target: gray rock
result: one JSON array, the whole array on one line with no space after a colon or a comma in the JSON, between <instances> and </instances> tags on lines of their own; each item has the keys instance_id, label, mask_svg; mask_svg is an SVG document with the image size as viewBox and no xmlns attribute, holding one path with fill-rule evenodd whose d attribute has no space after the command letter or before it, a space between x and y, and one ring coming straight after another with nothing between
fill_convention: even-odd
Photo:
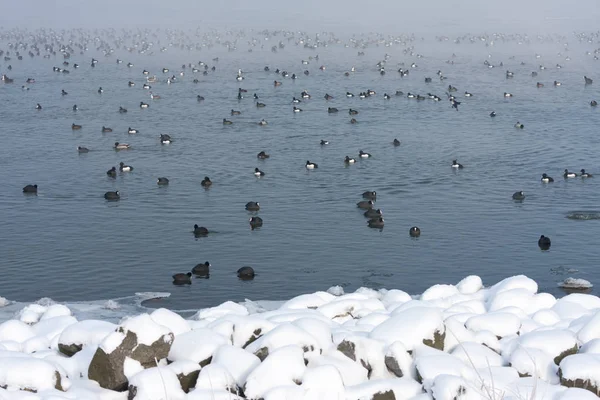
<instances>
[{"instance_id":1,"label":"gray rock","mask_svg":"<svg viewBox=\"0 0 600 400\"><path fill-rule=\"evenodd\" d=\"M187 374L177 374L177 377L184 392L187 393L191 390L190 389L195 387L200 372L200 368L198 368L198 370L192 372L186 375Z\"/></svg>"},{"instance_id":2,"label":"gray rock","mask_svg":"<svg viewBox=\"0 0 600 400\"><path fill-rule=\"evenodd\" d=\"M345 340L344 340L337 346L337 350L348 357L349 358L354 361L356 361L356 347L355 343Z\"/></svg>"},{"instance_id":3,"label":"gray rock","mask_svg":"<svg viewBox=\"0 0 600 400\"><path fill-rule=\"evenodd\" d=\"M404 374L399 365L397 361L393 356L387 355L386 355L384 359L385 364L388 370L396 376L400 378L404 376Z\"/></svg>"},{"instance_id":4,"label":"gray rock","mask_svg":"<svg viewBox=\"0 0 600 400\"><path fill-rule=\"evenodd\" d=\"M267 347L263 347L259 349L255 354L261 361L261 362L265 360L269 354L269 350Z\"/></svg>"},{"instance_id":5,"label":"gray rock","mask_svg":"<svg viewBox=\"0 0 600 400\"><path fill-rule=\"evenodd\" d=\"M443 351L445 338L446 334L445 330L441 334L437 329L434 333L434 338L433 340L429 339L423 339L423 344L424 344L433 348Z\"/></svg>"},{"instance_id":6,"label":"gray rock","mask_svg":"<svg viewBox=\"0 0 600 400\"><path fill-rule=\"evenodd\" d=\"M391 390L387 390L389 391L382 392L378 392L373 395L372 400L396 400L396 398L393 391Z\"/></svg>"},{"instance_id":7,"label":"gray rock","mask_svg":"<svg viewBox=\"0 0 600 400\"><path fill-rule=\"evenodd\" d=\"M126 357L136 360L145 368L156 366L155 359L160 360L166 358L169 352L173 339L173 334L169 333L162 336L150 345L138 344L137 336L134 332L130 331L125 332L123 328L119 327L117 331L125 334L125 337L116 349L107 354L101 347L98 348L91 361L88 371L88 378L97 382L102 388L118 391L124 391L128 389L128 382L124 372L124 362Z\"/></svg>"},{"instance_id":8,"label":"gray rock","mask_svg":"<svg viewBox=\"0 0 600 400\"><path fill-rule=\"evenodd\" d=\"M83 346L79 344L66 344L60 343L59 342L58 347L59 352L67 356L68 357L74 356L77 352L81 351Z\"/></svg>"}]
</instances>

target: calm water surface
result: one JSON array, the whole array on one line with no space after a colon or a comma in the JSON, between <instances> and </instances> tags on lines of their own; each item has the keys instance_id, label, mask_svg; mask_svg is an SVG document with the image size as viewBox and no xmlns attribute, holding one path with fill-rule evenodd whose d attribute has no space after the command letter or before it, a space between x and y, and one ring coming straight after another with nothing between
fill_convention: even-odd
<instances>
[{"instance_id":1,"label":"calm water surface","mask_svg":"<svg viewBox=\"0 0 600 400\"><path fill-rule=\"evenodd\" d=\"M178 309L208 307L227 300L280 299L341 284L351 290L361 286L398 288L415 294L436 283L455 283L468 274L479 274L487 285L514 274L525 274L538 281L541 289L560 294L556 283L571 275L599 283L600 220L569 220L566 213L576 210L600 210L599 111L588 103L599 96L598 62L584 52L598 47L597 43L573 43L567 52L561 44L474 43L414 41L414 55L404 54L405 45L368 47L363 57L340 44L313 50L290 44L275 54L269 48L279 40L271 38L263 49L228 51L219 46L193 51L172 48L149 55L119 49L108 58L93 49L68 61L82 65L67 75L51 71L62 64L62 57L0 61L0 70L15 80L14 84L0 84L1 135L0 245L0 295L15 301L33 301L44 296L63 302L118 298L138 292L171 292L171 297L153 304ZM384 211L385 229L370 229L356 204L365 190L378 191L376 207ZM171 275L208 260L212 265L210 279L194 279L191 286L173 286ZM187 68L183 77L169 86L165 77L181 72L181 65L201 61L217 68L206 77ZM264 227L251 231L244 206L247 201L260 201ZM392 95L397 91L438 94L443 101L418 101ZM154 101L143 88L145 68L160 79L151 89L163 98ZM235 270L248 264L258 271L254 281L238 281ZM561 178L565 168L599 174L590 180ZM452 109L444 94L449 83L458 88L459 111ZM110 179L104 172L123 161L135 170ZM293 114L291 100L306 89L314 96L298 105L305 112ZM263 71L265 65L298 74L296 81ZM357 158L361 148L373 156L348 167L342 162L346 155ZM552 238L551 251L541 252L536 244L541 233ZM191 232L196 222L213 232L206 238L195 238ZM119 202L105 202L103 193L118 189L123 196ZM38 183L38 196L23 195L23 185ZM112 148L115 141L130 143L133 149L116 153ZM409 238L408 231L414 224L423 230L420 239ZM523 189L527 197L523 203L513 202L510 195ZM374 65L389 53L384 77ZM171 145L160 145L159 134L168 133L175 139ZM402 61L412 71L403 79L396 71ZM205 174L215 183L208 191L199 185ZM539 182L543 171L556 179L552 185ZM350 124L349 108L358 109L358 124ZM373 89L378 95L359 100L358 92ZM171 185L158 188L156 177L168 176ZM28 92L20 89L28 77L37 79ZM449 167L454 158L466 166L458 172ZM306 159L320 164L318 170L305 170ZM261 149L272 155L268 160L257 160L256 155ZM257 108L251 94L257 93L266 108ZM303 66L300 61L319 54L319 60ZM259 180L252 173L256 166L267 173ZM239 86L248 90L243 100L236 99ZM486 60L505 66L489 69L482 63ZM244 82L235 81L238 68L244 69ZM88 154L77 154L77 145L91 148ZM441 83L436 73L440 69L449 78ZM598 79L585 87L583 75ZM327 114L327 106L340 108L337 114ZM71 123L84 125L81 131L71 131ZM95 69L90 67L91 56L100 59ZM513 80L504 78L507 69L515 72ZM150 102L150 109L140 109L139 101ZM101 133L101 126L113 127L113 133ZM390 145L394 137L402 141L400 148ZM357 69L348 78L342 74L353 66ZM222 118L232 119L234 125L222 126ZM518 121L526 125L523 131L512 127ZM455 52L454 66L444 62ZM242 111L240 116L230 116L231 108ZM129 109L127 114L118 114L119 105ZM514 98L505 99L502 92L513 92ZM128 126L141 131L128 136ZM264 117L270 125L256 125ZM335 97L325 102L325 92ZM358 96L346 98L346 90ZM466 89L475 96L464 98ZM331 143L320 147L322 138ZM207 99L197 102L198 93Z\"/></svg>"}]
</instances>

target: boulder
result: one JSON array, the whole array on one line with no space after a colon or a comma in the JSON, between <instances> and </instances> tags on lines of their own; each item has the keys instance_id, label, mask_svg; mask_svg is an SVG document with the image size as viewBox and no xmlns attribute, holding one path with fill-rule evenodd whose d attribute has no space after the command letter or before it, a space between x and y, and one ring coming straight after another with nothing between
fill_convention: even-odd
<instances>
[{"instance_id":1,"label":"boulder","mask_svg":"<svg viewBox=\"0 0 600 400\"><path fill-rule=\"evenodd\" d=\"M597 383L600 381L600 355L592 354L576 354L567 356L561 361L558 372L561 385L568 387L574 387L588 390L600 397L600 388Z\"/></svg>"},{"instance_id":2,"label":"boulder","mask_svg":"<svg viewBox=\"0 0 600 400\"><path fill-rule=\"evenodd\" d=\"M156 361L167 357L174 339L172 332L163 326L156 324L148 314L142 314L126 321L102 341L91 361L88 371L88 378L97 382L102 388L119 391L125 391L128 387L128 382L124 369L125 358L136 361L144 368L156 367Z\"/></svg>"}]
</instances>

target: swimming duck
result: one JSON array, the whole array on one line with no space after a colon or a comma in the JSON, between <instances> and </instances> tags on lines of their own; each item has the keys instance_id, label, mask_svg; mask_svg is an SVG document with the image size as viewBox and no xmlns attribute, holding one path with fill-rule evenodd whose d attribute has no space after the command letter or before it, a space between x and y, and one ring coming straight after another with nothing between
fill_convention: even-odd
<instances>
[{"instance_id":1,"label":"swimming duck","mask_svg":"<svg viewBox=\"0 0 600 400\"><path fill-rule=\"evenodd\" d=\"M88 153L89 151L89 149L85 147L79 146L78 145L77 149L79 153Z\"/></svg>"},{"instance_id":2,"label":"swimming duck","mask_svg":"<svg viewBox=\"0 0 600 400\"><path fill-rule=\"evenodd\" d=\"M122 172L129 172L133 170L133 167L128 165L125 165L124 162L120 162L119 166L119 170Z\"/></svg>"},{"instance_id":3,"label":"swimming duck","mask_svg":"<svg viewBox=\"0 0 600 400\"><path fill-rule=\"evenodd\" d=\"M269 124L268 123L265 119L262 119L262 120L257 123L257 124L261 126L265 126Z\"/></svg>"},{"instance_id":4,"label":"swimming duck","mask_svg":"<svg viewBox=\"0 0 600 400\"><path fill-rule=\"evenodd\" d=\"M169 183L169 179L165 177L159 177L157 180L157 184L160 185L168 185Z\"/></svg>"},{"instance_id":5,"label":"swimming duck","mask_svg":"<svg viewBox=\"0 0 600 400\"><path fill-rule=\"evenodd\" d=\"M523 191L520 191L513 193L512 198L514 200L521 201L525 199L525 196Z\"/></svg>"},{"instance_id":6,"label":"swimming duck","mask_svg":"<svg viewBox=\"0 0 600 400\"><path fill-rule=\"evenodd\" d=\"M263 222L262 218L257 216L254 216L249 219L249 223L252 229L258 228L263 226Z\"/></svg>"},{"instance_id":7,"label":"swimming duck","mask_svg":"<svg viewBox=\"0 0 600 400\"><path fill-rule=\"evenodd\" d=\"M353 117L350 121L351 124L356 124L358 121L354 118Z\"/></svg>"},{"instance_id":8,"label":"swimming duck","mask_svg":"<svg viewBox=\"0 0 600 400\"><path fill-rule=\"evenodd\" d=\"M391 98L386 92L383 97L385 100L389 100Z\"/></svg>"},{"instance_id":9,"label":"swimming duck","mask_svg":"<svg viewBox=\"0 0 600 400\"><path fill-rule=\"evenodd\" d=\"M142 75L149 75L149 71L148 71L144 69L142 73L144 74ZM128 63L128 67L129 65L131 63ZM132 64L131 64L132 66L134 65Z\"/></svg>"},{"instance_id":10,"label":"swimming duck","mask_svg":"<svg viewBox=\"0 0 600 400\"><path fill-rule=\"evenodd\" d=\"M154 94L152 93L154 92L150 92L150 95L151 99L156 100L160 99L161 97L160 95Z\"/></svg>"},{"instance_id":11,"label":"swimming duck","mask_svg":"<svg viewBox=\"0 0 600 400\"><path fill-rule=\"evenodd\" d=\"M372 209L368 209L362 214L366 217L370 219L374 219L382 216L383 214L381 210L380 209L376 209L370 208Z\"/></svg>"},{"instance_id":12,"label":"swimming duck","mask_svg":"<svg viewBox=\"0 0 600 400\"><path fill-rule=\"evenodd\" d=\"M113 166L111 169L106 172L106 174L110 177L115 178L117 176L116 167Z\"/></svg>"},{"instance_id":13,"label":"swimming duck","mask_svg":"<svg viewBox=\"0 0 600 400\"><path fill-rule=\"evenodd\" d=\"M244 280L252 280L255 276L255 272L253 268L249 266L245 266L238 269L237 274L239 279Z\"/></svg>"},{"instance_id":14,"label":"swimming duck","mask_svg":"<svg viewBox=\"0 0 600 400\"><path fill-rule=\"evenodd\" d=\"M119 107L119 113L127 113L127 109L122 107Z\"/></svg>"},{"instance_id":15,"label":"swimming duck","mask_svg":"<svg viewBox=\"0 0 600 400\"><path fill-rule=\"evenodd\" d=\"M103 92L102 86L101 88L100 86L97 92L100 94L104 93Z\"/></svg>"},{"instance_id":16,"label":"swimming duck","mask_svg":"<svg viewBox=\"0 0 600 400\"><path fill-rule=\"evenodd\" d=\"M510 93L506 92L504 92L504 96L505 98L512 97L514 96Z\"/></svg>"},{"instance_id":17,"label":"swimming duck","mask_svg":"<svg viewBox=\"0 0 600 400\"><path fill-rule=\"evenodd\" d=\"M172 142L172 138L167 134L161 134L160 136L160 140L161 144L170 144Z\"/></svg>"},{"instance_id":18,"label":"swimming duck","mask_svg":"<svg viewBox=\"0 0 600 400\"><path fill-rule=\"evenodd\" d=\"M338 111L338 109L333 107L328 107L328 113L337 113Z\"/></svg>"},{"instance_id":19,"label":"swimming duck","mask_svg":"<svg viewBox=\"0 0 600 400\"><path fill-rule=\"evenodd\" d=\"M573 178L577 177L577 174L574 172L569 172L567 168L566 170L565 168L563 176L565 179L569 178Z\"/></svg>"},{"instance_id":20,"label":"swimming duck","mask_svg":"<svg viewBox=\"0 0 600 400\"><path fill-rule=\"evenodd\" d=\"M585 169L582 169L580 170L581 174L580 176L583 178L589 178L593 177L593 175L586 172Z\"/></svg>"},{"instance_id":21,"label":"swimming duck","mask_svg":"<svg viewBox=\"0 0 600 400\"><path fill-rule=\"evenodd\" d=\"M359 150L359 157L362 158L367 158L371 157L371 154L369 153L364 152L363 150Z\"/></svg>"},{"instance_id":22,"label":"swimming duck","mask_svg":"<svg viewBox=\"0 0 600 400\"><path fill-rule=\"evenodd\" d=\"M199 95L197 95L197 101L200 102L205 100L205 98L203 96Z\"/></svg>"},{"instance_id":23,"label":"swimming duck","mask_svg":"<svg viewBox=\"0 0 600 400\"><path fill-rule=\"evenodd\" d=\"M138 130L136 129L134 129L130 127L128 129L128 134L134 134L138 133Z\"/></svg>"},{"instance_id":24,"label":"swimming duck","mask_svg":"<svg viewBox=\"0 0 600 400\"><path fill-rule=\"evenodd\" d=\"M551 246L551 239L543 235L541 235L538 241L538 246L539 246L541 250L548 250Z\"/></svg>"},{"instance_id":25,"label":"swimming duck","mask_svg":"<svg viewBox=\"0 0 600 400\"><path fill-rule=\"evenodd\" d=\"M42 110L42 106L38 103L37 102L35 109L38 110Z\"/></svg>"},{"instance_id":26,"label":"swimming duck","mask_svg":"<svg viewBox=\"0 0 600 400\"><path fill-rule=\"evenodd\" d=\"M357 203L357 207L361 209L369 209L373 208L374 202L371 200L364 200Z\"/></svg>"},{"instance_id":27,"label":"swimming duck","mask_svg":"<svg viewBox=\"0 0 600 400\"><path fill-rule=\"evenodd\" d=\"M149 104L142 102L140 102L140 108L144 109L149 107Z\"/></svg>"},{"instance_id":28,"label":"swimming duck","mask_svg":"<svg viewBox=\"0 0 600 400\"><path fill-rule=\"evenodd\" d=\"M22 188L23 193L37 193L38 187L37 183L33 185L29 184Z\"/></svg>"},{"instance_id":29,"label":"swimming duck","mask_svg":"<svg viewBox=\"0 0 600 400\"><path fill-rule=\"evenodd\" d=\"M149 90L150 88L151 90L151 86L149 84L145 83L143 85L143 89Z\"/></svg>"},{"instance_id":30,"label":"swimming duck","mask_svg":"<svg viewBox=\"0 0 600 400\"><path fill-rule=\"evenodd\" d=\"M129 87L134 87L135 85L135 83L131 81L129 81L128 84Z\"/></svg>"},{"instance_id":31,"label":"swimming duck","mask_svg":"<svg viewBox=\"0 0 600 400\"><path fill-rule=\"evenodd\" d=\"M409 235L412 237L419 237L421 233L421 229L415 226L414 226L412 227L411 227L409 231Z\"/></svg>"},{"instance_id":32,"label":"swimming duck","mask_svg":"<svg viewBox=\"0 0 600 400\"><path fill-rule=\"evenodd\" d=\"M464 96L467 97L472 97L472 94L466 91L465 90Z\"/></svg>"},{"instance_id":33,"label":"swimming duck","mask_svg":"<svg viewBox=\"0 0 600 400\"><path fill-rule=\"evenodd\" d=\"M320 143L323 147L323 145L328 145L329 143L329 141L325 140L321 140Z\"/></svg>"},{"instance_id":34,"label":"swimming duck","mask_svg":"<svg viewBox=\"0 0 600 400\"><path fill-rule=\"evenodd\" d=\"M82 125L78 125L73 123L72 126L72 130L78 130L82 129Z\"/></svg>"},{"instance_id":35,"label":"swimming duck","mask_svg":"<svg viewBox=\"0 0 600 400\"><path fill-rule=\"evenodd\" d=\"M374 200L376 200L377 196L377 193L374 191L366 191L362 193L362 197L365 199Z\"/></svg>"},{"instance_id":36,"label":"swimming duck","mask_svg":"<svg viewBox=\"0 0 600 400\"><path fill-rule=\"evenodd\" d=\"M196 236L200 236L207 235L209 232L207 228L199 226L196 224L195 223L193 232Z\"/></svg>"},{"instance_id":37,"label":"swimming duck","mask_svg":"<svg viewBox=\"0 0 600 400\"><path fill-rule=\"evenodd\" d=\"M241 115L241 111L237 111L233 109L231 109L231 115Z\"/></svg>"},{"instance_id":38,"label":"swimming duck","mask_svg":"<svg viewBox=\"0 0 600 400\"><path fill-rule=\"evenodd\" d=\"M514 127L518 129L522 129L524 128L524 124L523 124L518 121L517 122L514 126Z\"/></svg>"},{"instance_id":39,"label":"swimming duck","mask_svg":"<svg viewBox=\"0 0 600 400\"><path fill-rule=\"evenodd\" d=\"M258 168L255 168L254 173L255 176L260 177L264 176L266 174Z\"/></svg>"},{"instance_id":40,"label":"swimming duck","mask_svg":"<svg viewBox=\"0 0 600 400\"><path fill-rule=\"evenodd\" d=\"M541 88L544 87L544 84L543 84L539 82L537 82L536 85L537 88Z\"/></svg>"},{"instance_id":41,"label":"swimming duck","mask_svg":"<svg viewBox=\"0 0 600 400\"><path fill-rule=\"evenodd\" d=\"M356 162L357 161L353 158L348 157L350 156L346 156L344 160L345 163L348 164L352 164Z\"/></svg>"},{"instance_id":42,"label":"swimming duck","mask_svg":"<svg viewBox=\"0 0 600 400\"><path fill-rule=\"evenodd\" d=\"M123 150L130 149L130 145L128 144L123 143L115 142L114 147L114 149L119 150Z\"/></svg>"},{"instance_id":43,"label":"swimming duck","mask_svg":"<svg viewBox=\"0 0 600 400\"><path fill-rule=\"evenodd\" d=\"M493 111L488 115L493 118L494 117L496 117L496 115L495 111Z\"/></svg>"},{"instance_id":44,"label":"swimming duck","mask_svg":"<svg viewBox=\"0 0 600 400\"><path fill-rule=\"evenodd\" d=\"M198 264L192 268L192 273L195 275L203 277L208 277L209 275L209 270L211 266L211 264L207 261L203 263Z\"/></svg>"},{"instance_id":45,"label":"swimming duck","mask_svg":"<svg viewBox=\"0 0 600 400\"><path fill-rule=\"evenodd\" d=\"M349 109L349 115L356 115L360 113L357 110Z\"/></svg>"},{"instance_id":46,"label":"swimming duck","mask_svg":"<svg viewBox=\"0 0 600 400\"><path fill-rule=\"evenodd\" d=\"M266 107L266 104L259 102L257 102L256 105L257 108L261 108Z\"/></svg>"},{"instance_id":47,"label":"swimming duck","mask_svg":"<svg viewBox=\"0 0 600 400\"><path fill-rule=\"evenodd\" d=\"M329 100L333 99L333 96L330 95L326 93L324 97L326 99L324 100Z\"/></svg>"},{"instance_id":48,"label":"swimming duck","mask_svg":"<svg viewBox=\"0 0 600 400\"><path fill-rule=\"evenodd\" d=\"M62 91L61 89L61 95L64 96L69 94L63 89Z\"/></svg>"},{"instance_id":49,"label":"swimming duck","mask_svg":"<svg viewBox=\"0 0 600 400\"><path fill-rule=\"evenodd\" d=\"M78 109L77 105L73 105L72 110L74 111L78 111Z\"/></svg>"},{"instance_id":50,"label":"swimming duck","mask_svg":"<svg viewBox=\"0 0 600 400\"><path fill-rule=\"evenodd\" d=\"M102 132L105 133L114 131L112 129L112 128L107 127L103 126L102 128Z\"/></svg>"},{"instance_id":51,"label":"swimming duck","mask_svg":"<svg viewBox=\"0 0 600 400\"><path fill-rule=\"evenodd\" d=\"M346 97L350 98L354 97L354 94L353 94L349 92L347 92L346 95Z\"/></svg>"},{"instance_id":52,"label":"swimming duck","mask_svg":"<svg viewBox=\"0 0 600 400\"><path fill-rule=\"evenodd\" d=\"M179 273L172 275L173 280L173 284L178 285L191 284L191 278L192 274L193 273L190 272L186 273Z\"/></svg>"},{"instance_id":53,"label":"swimming duck","mask_svg":"<svg viewBox=\"0 0 600 400\"><path fill-rule=\"evenodd\" d=\"M307 160L305 166L308 169L314 169L318 168L318 164L314 163L311 162Z\"/></svg>"},{"instance_id":54,"label":"swimming duck","mask_svg":"<svg viewBox=\"0 0 600 400\"><path fill-rule=\"evenodd\" d=\"M208 176L205 176L203 180L201 182L201 186L205 187L210 187L212 184L212 182Z\"/></svg>"},{"instance_id":55,"label":"swimming duck","mask_svg":"<svg viewBox=\"0 0 600 400\"><path fill-rule=\"evenodd\" d=\"M229 125L233 124L233 122L224 118L223 117L223 122L222 120L223 125Z\"/></svg>"},{"instance_id":56,"label":"swimming duck","mask_svg":"<svg viewBox=\"0 0 600 400\"><path fill-rule=\"evenodd\" d=\"M545 183L549 183L554 182L554 179L551 177L547 176L547 174L545 173L542 174L541 182Z\"/></svg>"},{"instance_id":57,"label":"swimming duck","mask_svg":"<svg viewBox=\"0 0 600 400\"><path fill-rule=\"evenodd\" d=\"M302 109L295 106L293 108L293 112L296 113L302 112L303 111Z\"/></svg>"},{"instance_id":58,"label":"swimming duck","mask_svg":"<svg viewBox=\"0 0 600 400\"><path fill-rule=\"evenodd\" d=\"M464 167L463 165L457 162L457 160L453 160L452 164L451 165L452 169L453 168L463 169Z\"/></svg>"},{"instance_id":59,"label":"swimming duck","mask_svg":"<svg viewBox=\"0 0 600 400\"><path fill-rule=\"evenodd\" d=\"M274 85L275 87L283 85L282 84L282 82L275 80L274 81Z\"/></svg>"},{"instance_id":60,"label":"swimming duck","mask_svg":"<svg viewBox=\"0 0 600 400\"><path fill-rule=\"evenodd\" d=\"M249 201L251 202L246 203L245 208L248 211L259 211L260 209L260 204L257 202Z\"/></svg>"},{"instance_id":61,"label":"swimming duck","mask_svg":"<svg viewBox=\"0 0 600 400\"><path fill-rule=\"evenodd\" d=\"M378 218L369 220L368 222L368 226L371 228L373 228L382 229L384 226L384 219L381 217Z\"/></svg>"},{"instance_id":62,"label":"swimming duck","mask_svg":"<svg viewBox=\"0 0 600 400\"><path fill-rule=\"evenodd\" d=\"M301 102L302 101L294 97L293 98L292 103L295 103L296 104Z\"/></svg>"},{"instance_id":63,"label":"swimming duck","mask_svg":"<svg viewBox=\"0 0 600 400\"><path fill-rule=\"evenodd\" d=\"M397 139L395 138L392 143L393 143L394 147L395 145L396 147L401 145L401 142Z\"/></svg>"},{"instance_id":64,"label":"swimming duck","mask_svg":"<svg viewBox=\"0 0 600 400\"><path fill-rule=\"evenodd\" d=\"M262 159L266 159L270 157L270 155L269 155L264 151L262 151L257 154L257 158Z\"/></svg>"},{"instance_id":65,"label":"swimming duck","mask_svg":"<svg viewBox=\"0 0 600 400\"><path fill-rule=\"evenodd\" d=\"M115 201L120 199L120 195L119 191L109 191L104 194L104 198L107 200L111 201Z\"/></svg>"},{"instance_id":66,"label":"swimming duck","mask_svg":"<svg viewBox=\"0 0 600 400\"><path fill-rule=\"evenodd\" d=\"M561 82L555 80L554 82L554 86L561 86Z\"/></svg>"},{"instance_id":67,"label":"swimming duck","mask_svg":"<svg viewBox=\"0 0 600 400\"><path fill-rule=\"evenodd\" d=\"M584 80L586 85L594 83L593 82L593 80L592 79L587 77L588 76L584 76Z\"/></svg>"}]
</instances>

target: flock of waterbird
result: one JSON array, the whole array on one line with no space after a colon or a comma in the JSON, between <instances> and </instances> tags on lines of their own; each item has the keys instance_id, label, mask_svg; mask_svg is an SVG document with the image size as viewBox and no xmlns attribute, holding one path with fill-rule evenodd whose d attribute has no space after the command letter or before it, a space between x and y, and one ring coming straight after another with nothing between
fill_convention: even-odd
<instances>
[{"instance_id":1,"label":"flock of waterbird","mask_svg":"<svg viewBox=\"0 0 600 400\"><path fill-rule=\"evenodd\" d=\"M2 84L12 84L15 80L7 75L13 74L13 61L17 67L14 71L19 75L18 69L25 56L50 59L63 57L62 67L53 67L54 72L65 74L72 73L67 67L77 70L83 65L70 61L78 55L83 60L92 47L109 59L118 51L153 55L160 32L147 30L142 32L125 31L120 35L114 30L88 32L76 31L61 33L43 30L33 32L16 31L0 31L0 43L8 42L7 49L0 49L7 72L1 75ZM166 31L166 38L172 47L194 51L209 50L216 45L226 47L228 51L235 51L246 38L249 52L264 47L264 39L279 40L270 50L275 53L285 48L287 42L306 48L315 50L341 44L358 49L358 57L365 56L365 49L393 45L404 46L403 55L421 60L422 55L415 53L415 35L388 37L381 36L353 38L345 42L331 34L313 37L303 32L269 31L254 32L256 37L250 38L243 32L227 32L234 40L222 41L218 35L208 34L191 37L177 31ZM170 74L170 67L164 67L161 71L167 78L161 79L144 68L140 73L144 78L142 89L149 91L151 100L158 100L161 96L153 92L151 84L165 83L169 85L186 81L187 71L194 77L200 73L205 76L216 70L216 66L209 67L207 63L199 61L181 65L179 74ZM383 211L374 207L378 197L376 191L365 191L356 206L363 211L369 227L379 229L384 227ZM487 41L486 47L496 41L531 41L526 35L498 35L458 36L453 43ZM210 262L195 265L191 272L174 274L173 279L174 284L191 284L192 276L209 277ZM430 100L438 102L442 99L437 95L430 93L426 96L400 90L382 94L385 101L394 97L404 97L418 101ZM272 86L281 87L284 79L299 79L299 74L264 66L264 72L276 74ZM304 112L300 105L313 97L306 89L291 99L291 111L295 113ZM449 83L445 93L452 108L459 112L458 88ZM106 173L108 177L116 178L118 173L129 173L135 168L121 161L118 167L113 166ZM376 63L373 72L382 75L386 74L390 56L386 53L382 60ZM245 266L236 271L240 279L253 279L255 275L253 267ZM582 168L580 174L564 169L563 178L568 179L579 177L584 179L593 177ZM311 73L306 66L312 62L319 62L319 55L300 60L306 80ZM409 77L411 71L419 67L413 61L408 68L402 63L397 71L401 77ZM257 214L248 219L252 229L263 227L263 220ZM107 191L103 197L108 201L120 201L120 191ZM195 236L205 236L211 234L207 228L196 224L193 230ZM116 141L113 147L115 151L128 151L133 149L132 145ZM251 201L246 204L245 209L254 214L260 210L260 203ZM537 244L543 251L550 248L550 239L542 235ZM25 194L38 194L38 184L29 184L22 189ZM358 97L364 99L378 95L373 89L359 91ZM159 137L160 145L169 145L174 141L171 136L163 133ZM24 84L21 89L26 90L36 82L35 78L22 76ZM350 124L356 124L359 111L349 107ZM252 97L258 110L267 106L255 92ZM597 41L598 35L585 36L581 34L575 38L580 41ZM409 230L410 237L419 237L421 233L420 227L412 226ZM511 195L514 201L523 201L526 197L522 190ZM210 188L213 183L207 175L199 184L206 189ZM245 81L245 73L239 68L237 75L230 77L240 82ZM319 169L318 164L307 160L304 165L307 170ZM347 154L343 160L346 165L355 164L358 160ZM168 177L157 177L157 184L161 186L170 184ZM128 68L135 68L132 62L124 64L121 59L110 61L118 66L122 64ZM449 167L460 171L465 167L454 159ZM248 91L240 86L237 93L237 100L243 99ZM548 184L555 180L545 173L541 177L541 183ZM371 154L360 150L357 156L360 160L371 158ZM485 59L484 64L487 68L504 67L503 62L495 65ZM271 156L264 151L257 153L258 160L267 160ZM253 173L258 178L265 177L265 172L256 167ZM197 94L196 101L203 104L209 102L203 95ZM100 61L92 57L88 68L95 68ZM326 107L327 113L338 113L340 109L333 107ZM232 116L239 116L242 112L233 108L228 112ZM87 147L77 146L78 153L86 153L90 151ZM449 78L439 70L437 79L444 81ZM121 104L114 112L127 113L127 109ZM151 104L140 101L140 109L149 109ZM139 132L136 128L128 127L127 133L133 135ZM233 125L233 120L223 118L222 125ZM71 130L81 130L84 126L72 123ZM557 39L540 36L536 38L540 42ZM516 73L506 70L506 79L512 79ZM593 82L591 78L584 76L584 84L590 86ZM103 125L100 132L109 133L114 130ZM513 125L517 129L524 129L524 124L518 121ZM600 48L589 54L598 60ZM353 67L343 74L348 77L357 70ZM325 92L323 96L326 102L335 96ZM402 144L396 137L390 144L397 147ZM356 96L348 90L344 95L349 99ZM445 62L453 66L455 54ZM263 126L269 123L263 118L256 123ZM504 91L503 98L512 98L513 94ZM448 37L436 37L439 42L449 41ZM134 88L138 83L128 80L127 85ZM326 147L330 141L323 139L319 144ZM472 93L465 91L464 98L474 97ZM428 76L423 80L427 84L434 80ZM318 71L326 71L326 65L320 65ZM530 77L537 78L538 72L533 70ZM69 96L68 92L62 89L60 96ZM593 99L589 104L594 108L598 104ZM161 47L159 52L166 52L169 47ZM41 111L44 107L38 103L35 108ZM496 118L496 112L492 111L488 116ZM199 83L198 78L192 78L191 83ZM560 81L554 81L553 86L561 86ZM99 86L98 93L103 94L105 90ZM536 87L544 87L543 83L537 82ZM220 58L214 57L213 63L218 63ZM71 109L78 111L76 103Z\"/></svg>"}]
</instances>

